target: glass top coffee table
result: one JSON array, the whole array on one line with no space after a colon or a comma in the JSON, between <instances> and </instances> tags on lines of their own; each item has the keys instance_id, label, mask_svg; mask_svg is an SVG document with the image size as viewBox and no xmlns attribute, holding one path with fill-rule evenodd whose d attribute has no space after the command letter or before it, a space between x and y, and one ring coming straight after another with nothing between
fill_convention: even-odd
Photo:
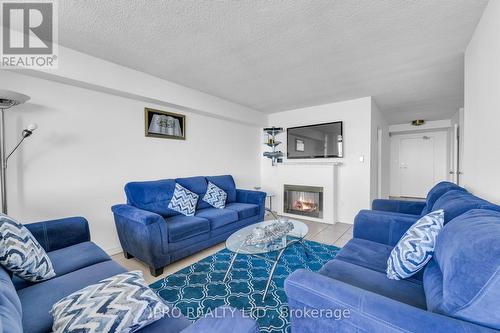
<instances>
[{"instance_id":1,"label":"glass top coffee table","mask_svg":"<svg viewBox=\"0 0 500 333\"><path fill-rule=\"evenodd\" d=\"M306 224L300 221L284 218L280 218L281 222L284 220L293 223L293 229L284 236L274 240L255 245L248 244L247 240L252 234L255 228L259 227L263 228L277 222L277 220L270 220L254 224L241 229L232 234L226 241L226 246L230 251L234 253L229 266L223 280L223 283L227 279L236 259L239 254L246 255L252 255L273 263L273 265L268 278L263 297L263 300L265 300L274 272L279 261L282 255L287 248L295 244L299 244L303 246L306 256L309 257L309 255L303 241L308 232L308 228ZM276 251L275 259L270 258L262 255Z\"/></svg>"}]
</instances>

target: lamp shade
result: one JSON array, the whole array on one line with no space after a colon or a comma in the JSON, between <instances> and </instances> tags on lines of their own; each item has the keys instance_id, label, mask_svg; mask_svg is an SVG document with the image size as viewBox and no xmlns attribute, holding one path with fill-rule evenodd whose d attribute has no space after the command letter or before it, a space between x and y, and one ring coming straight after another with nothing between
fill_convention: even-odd
<instances>
[{"instance_id":1,"label":"lamp shade","mask_svg":"<svg viewBox=\"0 0 500 333\"><path fill-rule=\"evenodd\" d=\"M30 98L29 96L19 93L7 90L1 90L0 88L0 108L9 108L13 106L27 102Z\"/></svg>"}]
</instances>

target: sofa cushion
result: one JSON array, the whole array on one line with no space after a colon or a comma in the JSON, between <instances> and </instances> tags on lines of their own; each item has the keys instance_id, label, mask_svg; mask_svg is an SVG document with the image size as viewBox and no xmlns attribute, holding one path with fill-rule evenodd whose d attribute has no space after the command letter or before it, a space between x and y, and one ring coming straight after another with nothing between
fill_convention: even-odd
<instances>
[{"instance_id":1,"label":"sofa cushion","mask_svg":"<svg viewBox=\"0 0 500 333\"><path fill-rule=\"evenodd\" d=\"M428 214L420 219L413 225L409 228L391 252L387 262L387 278L397 280L409 278L422 269L429 261L432 257L438 235L442 230L444 223L444 210L439 210Z\"/></svg>"},{"instance_id":2,"label":"sofa cushion","mask_svg":"<svg viewBox=\"0 0 500 333\"><path fill-rule=\"evenodd\" d=\"M0 266L0 332L23 332L22 321L22 310L20 301L15 288L7 271Z\"/></svg>"},{"instance_id":3,"label":"sofa cushion","mask_svg":"<svg viewBox=\"0 0 500 333\"><path fill-rule=\"evenodd\" d=\"M422 283L415 283L410 280L389 280L384 273L373 270L351 263L340 260L334 259L325 264L319 272L320 274L343 282L368 291L376 293L381 295L419 308L426 309L425 296Z\"/></svg>"},{"instance_id":4,"label":"sofa cushion","mask_svg":"<svg viewBox=\"0 0 500 333\"><path fill-rule=\"evenodd\" d=\"M384 274L387 266L387 260L393 248L392 246L386 245L363 239L353 238L339 251L335 258L336 260L340 260L377 271Z\"/></svg>"},{"instance_id":5,"label":"sofa cushion","mask_svg":"<svg viewBox=\"0 0 500 333\"><path fill-rule=\"evenodd\" d=\"M409 214L397 212L388 211L376 210L362 210L359 212L369 212L370 214L382 216L386 216L406 218L410 218L415 220L416 222L420 217L420 215Z\"/></svg>"},{"instance_id":6,"label":"sofa cushion","mask_svg":"<svg viewBox=\"0 0 500 333\"><path fill-rule=\"evenodd\" d=\"M197 203L200 197L199 195L193 192L179 184L176 184L174 192L171 200L168 205L168 208L176 211L186 216L194 216L196 209Z\"/></svg>"},{"instance_id":7,"label":"sofa cushion","mask_svg":"<svg viewBox=\"0 0 500 333\"><path fill-rule=\"evenodd\" d=\"M500 206L491 203L483 199L477 197L468 192L466 192L459 190L451 190L441 196L435 203L432 210L435 211L441 209L443 209L445 213L445 224L447 223L456 217L470 210L475 209L488 209L498 211L500 211Z\"/></svg>"},{"instance_id":8,"label":"sofa cushion","mask_svg":"<svg viewBox=\"0 0 500 333\"><path fill-rule=\"evenodd\" d=\"M498 302L500 295L500 213L488 210L471 210L449 222L444 228L438 238L434 257L442 273L442 301L437 312L500 330L500 311L498 311Z\"/></svg>"},{"instance_id":9,"label":"sofa cushion","mask_svg":"<svg viewBox=\"0 0 500 333\"><path fill-rule=\"evenodd\" d=\"M424 216L433 211L433 207L436 201L443 195L449 191L454 190L462 191L467 192L467 190L453 183L446 181L442 181L435 185L428 193L426 200L426 205L421 213L421 216Z\"/></svg>"},{"instance_id":10,"label":"sofa cushion","mask_svg":"<svg viewBox=\"0 0 500 333\"><path fill-rule=\"evenodd\" d=\"M440 270L439 266L434 259L432 259L427 265L424 271L423 281L424 283L424 289L426 296L427 310L434 312L439 312L439 308L442 302L443 296L443 276Z\"/></svg>"},{"instance_id":11,"label":"sofa cushion","mask_svg":"<svg viewBox=\"0 0 500 333\"><path fill-rule=\"evenodd\" d=\"M227 204L225 208L228 209L236 211L238 214L239 219L242 219L258 215L259 213L259 206L254 204L250 204L233 202L234 203L231 203Z\"/></svg>"},{"instance_id":12,"label":"sofa cushion","mask_svg":"<svg viewBox=\"0 0 500 333\"><path fill-rule=\"evenodd\" d=\"M168 208L168 205L173 195L175 187L175 180L171 179L167 179L165 180L137 182L131 182L125 185L125 191L128 204L143 210L149 211L165 217L173 216L179 213Z\"/></svg>"},{"instance_id":13,"label":"sofa cushion","mask_svg":"<svg viewBox=\"0 0 500 333\"><path fill-rule=\"evenodd\" d=\"M8 270L23 279L34 282L46 280L55 276L51 260L47 255L45 251L35 238L26 227L4 214L0 214L0 264Z\"/></svg>"},{"instance_id":14,"label":"sofa cushion","mask_svg":"<svg viewBox=\"0 0 500 333\"><path fill-rule=\"evenodd\" d=\"M393 248L392 246L387 245L363 239L353 238L339 251L335 258L336 260L340 260L360 266L385 274L387 267L387 261ZM422 283L422 277L423 273L418 273L408 279L416 283Z\"/></svg>"},{"instance_id":15,"label":"sofa cushion","mask_svg":"<svg viewBox=\"0 0 500 333\"><path fill-rule=\"evenodd\" d=\"M106 261L111 259L103 250L92 242L85 242L54 251L48 252L48 255L53 264L54 270L56 272L56 276L60 276L100 262ZM21 289L34 284L14 276L13 281L16 289Z\"/></svg>"},{"instance_id":16,"label":"sofa cushion","mask_svg":"<svg viewBox=\"0 0 500 333\"><path fill-rule=\"evenodd\" d=\"M125 272L125 269L113 261L107 261L89 266L65 275L56 277L50 280L42 282L18 291L18 294L22 305L23 317L23 324L24 332L37 333L44 333L51 332L53 319L49 312L55 303L64 297L82 288L111 276Z\"/></svg>"},{"instance_id":17,"label":"sofa cushion","mask_svg":"<svg viewBox=\"0 0 500 333\"><path fill-rule=\"evenodd\" d=\"M196 212L196 216L204 218L210 221L211 230L219 228L238 220L238 214L236 211L229 209L205 208L207 209L202 209Z\"/></svg>"},{"instance_id":18,"label":"sofa cushion","mask_svg":"<svg viewBox=\"0 0 500 333\"><path fill-rule=\"evenodd\" d=\"M200 176L195 176L197 177L177 178L175 181L182 186L200 196L202 199L207 190L208 185L207 178ZM202 200L198 200L197 207L196 209L200 209L212 207L207 203Z\"/></svg>"},{"instance_id":19,"label":"sofa cushion","mask_svg":"<svg viewBox=\"0 0 500 333\"><path fill-rule=\"evenodd\" d=\"M54 318L53 327L53 332L80 332L84 331L93 332L98 325L100 332L134 332L162 318L164 314L170 312L170 308L148 286L144 280L142 271L138 271L127 272L109 277L91 285L85 287L65 297L53 305L51 312Z\"/></svg>"},{"instance_id":20,"label":"sofa cushion","mask_svg":"<svg viewBox=\"0 0 500 333\"><path fill-rule=\"evenodd\" d=\"M168 231L169 242L176 242L190 238L194 236L210 232L210 221L202 217L192 216L177 215L166 219Z\"/></svg>"},{"instance_id":21,"label":"sofa cushion","mask_svg":"<svg viewBox=\"0 0 500 333\"><path fill-rule=\"evenodd\" d=\"M236 201L236 186L233 177L230 175L222 175L220 176L212 176L206 177L207 181L211 182L223 190L227 193L227 203L231 203Z\"/></svg>"}]
</instances>

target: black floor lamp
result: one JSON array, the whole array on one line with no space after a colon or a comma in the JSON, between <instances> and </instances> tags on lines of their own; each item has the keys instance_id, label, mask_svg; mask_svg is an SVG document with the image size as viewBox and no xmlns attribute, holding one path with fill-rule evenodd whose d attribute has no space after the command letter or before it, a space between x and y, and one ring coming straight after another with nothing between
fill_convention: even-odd
<instances>
[{"instance_id":1,"label":"black floor lamp","mask_svg":"<svg viewBox=\"0 0 500 333\"><path fill-rule=\"evenodd\" d=\"M16 92L5 90L0 90L0 161L1 165L0 170L0 180L2 203L2 213L7 214L7 197L6 180L7 162L11 155L17 150L24 140L26 138L30 136L37 127L36 123L29 126L22 131L22 136L20 140L8 154L5 148L5 135L4 114L6 110L16 105L24 103L30 99L30 97Z\"/></svg>"}]
</instances>

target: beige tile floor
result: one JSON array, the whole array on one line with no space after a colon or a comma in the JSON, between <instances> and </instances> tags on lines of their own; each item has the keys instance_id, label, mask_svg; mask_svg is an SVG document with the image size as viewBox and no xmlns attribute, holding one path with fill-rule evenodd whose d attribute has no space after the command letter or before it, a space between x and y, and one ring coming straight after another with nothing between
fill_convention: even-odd
<instances>
[{"instance_id":1,"label":"beige tile floor","mask_svg":"<svg viewBox=\"0 0 500 333\"><path fill-rule=\"evenodd\" d=\"M225 248L225 244L223 242L192 255L169 265L165 268L163 274L157 277L154 277L150 275L148 267L137 259L125 259L122 253L117 254L112 256L113 259L129 270L143 270L146 283L152 283L180 270L188 266ZM344 246L352 237L352 225L343 223L329 224L302 220L309 226L309 232L306 239L340 247Z\"/></svg>"}]
</instances>

